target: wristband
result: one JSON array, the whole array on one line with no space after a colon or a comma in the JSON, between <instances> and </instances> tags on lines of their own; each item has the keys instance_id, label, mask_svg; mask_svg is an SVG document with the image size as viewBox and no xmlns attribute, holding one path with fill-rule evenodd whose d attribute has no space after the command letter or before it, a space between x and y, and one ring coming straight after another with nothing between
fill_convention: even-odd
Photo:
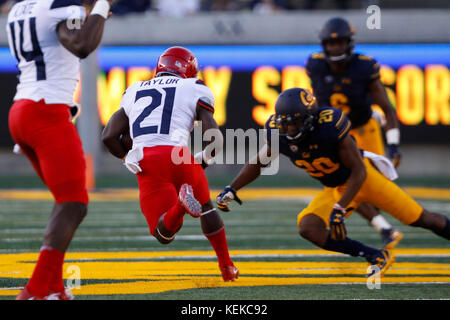
<instances>
[{"instance_id":1,"label":"wristband","mask_svg":"<svg viewBox=\"0 0 450 320\"><path fill-rule=\"evenodd\" d=\"M106 0L98 0L95 4L90 14L91 15L98 15L102 16L105 20L109 17L108 16L110 9L110 3Z\"/></svg>"},{"instance_id":2,"label":"wristband","mask_svg":"<svg viewBox=\"0 0 450 320\"><path fill-rule=\"evenodd\" d=\"M400 142L400 130L397 128L393 128L386 131L386 140L388 145L395 144L393 145L398 145Z\"/></svg>"},{"instance_id":3,"label":"wristband","mask_svg":"<svg viewBox=\"0 0 450 320\"><path fill-rule=\"evenodd\" d=\"M333 209L335 209L340 211L345 214L346 213L346 209L342 207L342 206L337 203L335 203L333 207Z\"/></svg>"}]
</instances>

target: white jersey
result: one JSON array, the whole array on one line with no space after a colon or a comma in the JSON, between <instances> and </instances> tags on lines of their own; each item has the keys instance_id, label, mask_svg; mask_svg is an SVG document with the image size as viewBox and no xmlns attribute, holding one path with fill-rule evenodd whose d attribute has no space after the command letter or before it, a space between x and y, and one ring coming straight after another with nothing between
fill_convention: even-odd
<instances>
[{"instance_id":1,"label":"white jersey","mask_svg":"<svg viewBox=\"0 0 450 320\"><path fill-rule=\"evenodd\" d=\"M125 112L129 119L130 134L133 140L133 150L137 147L151 147L159 145L184 146L188 146L188 139L193 128L197 113L196 110L198 102L204 108L214 111L215 100L212 91L201 80L194 78L185 79L174 76L160 76L147 81L141 81L137 82L128 88L124 94L120 106Z\"/></svg>"},{"instance_id":2,"label":"white jersey","mask_svg":"<svg viewBox=\"0 0 450 320\"><path fill-rule=\"evenodd\" d=\"M14 100L27 99L37 101L44 99L47 104L61 104L74 105L73 98L79 78L79 68L80 60L63 46L59 40L56 29L58 24L62 21L68 20L72 27L79 27L79 22L85 18L85 10L79 0L25 0L13 6L9 13L6 27L11 53L16 57L20 73L19 82Z\"/></svg>"}]
</instances>

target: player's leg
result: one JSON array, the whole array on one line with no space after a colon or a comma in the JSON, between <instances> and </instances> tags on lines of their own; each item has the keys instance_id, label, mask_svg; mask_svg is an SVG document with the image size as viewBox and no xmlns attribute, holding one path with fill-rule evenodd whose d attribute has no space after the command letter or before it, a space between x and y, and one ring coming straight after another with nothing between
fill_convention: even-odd
<instances>
[{"instance_id":1,"label":"player's leg","mask_svg":"<svg viewBox=\"0 0 450 320\"><path fill-rule=\"evenodd\" d=\"M77 228L86 215L88 199L85 181L85 161L80 139L75 127L69 120L69 108L64 105L55 105L49 106L41 102L35 104L24 113L21 124L24 134L22 138L25 142L35 153L39 163L40 172L43 180L49 188L55 199L55 205L46 229L43 246L32 277L23 293L17 298L26 298L27 293L33 296L46 296L51 292L56 292L64 288L62 278L62 268L65 252ZM39 127L33 128L34 122Z\"/></svg>"},{"instance_id":2,"label":"player's leg","mask_svg":"<svg viewBox=\"0 0 450 320\"><path fill-rule=\"evenodd\" d=\"M384 247L388 249L392 249L400 242L403 237L402 233L394 228L380 213L378 209L368 204L362 204L357 208L357 212L371 224L381 235L384 243ZM375 118L371 118L367 123L360 128L354 129L350 132L356 141L358 148L380 155L384 155L384 142L382 136L382 132L380 124Z\"/></svg>"},{"instance_id":3,"label":"player's leg","mask_svg":"<svg viewBox=\"0 0 450 320\"><path fill-rule=\"evenodd\" d=\"M372 226L381 234L384 244L384 248L388 249L392 249L402 240L403 236L401 232L397 230L382 216L377 208L367 203L362 203L358 206L357 211L358 213L369 221Z\"/></svg>"},{"instance_id":4,"label":"player's leg","mask_svg":"<svg viewBox=\"0 0 450 320\"><path fill-rule=\"evenodd\" d=\"M393 182L388 179L375 169L368 159L364 159L367 171L367 178L361 189L359 194L360 200L373 204L382 210L388 213L406 225L425 228L430 230L442 237L449 239L450 235L450 225L449 218L440 214L430 212L422 208L417 202L398 186Z\"/></svg>"},{"instance_id":5,"label":"player's leg","mask_svg":"<svg viewBox=\"0 0 450 320\"><path fill-rule=\"evenodd\" d=\"M410 226L417 227L421 227L430 230L436 234L446 239L450 240L450 219L447 217L441 214L429 212L428 210L424 209L420 216L418 220L410 224Z\"/></svg>"},{"instance_id":6,"label":"player's leg","mask_svg":"<svg viewBox=\"0 0 450 320\"><path fill-rule=\"evenodd\" d=\"M140 204L141 210L147 221L151 234L162 244L170 244L175 238L175 236L181 227L183 222L183 218L185 210L179 202L177 192L174 186L169 183L156 184L150 180L153 178L149 175L144 176L140 175L138 176L140 195ZM146 181L150 182L147 185Z\"/></svg>"},{"instance_id":7,"label":"player's leg","mask_svg":"<svg viewBox=\"0 0 450 320\"><path fill-rule=\"evenodd\" d=\"M52 211L44 236L44 246L56 250L64 255L70 244L77 229L84 219L87 213L88 199L85 176L86 165L81 140L74 125L67 121L62 120L60 125L51 130L46 133L47 138L41 140L40 145L36 147L37 152L39 157L44 178L48 186L55 198L55 205ZM49 292L53 293L53 297L62 299L69 298L64 290L63 277L63 258L56 264L56 270L52 279L49 285ZM61 117L66 120L63 110ZM52 144L45 141L49 141L53 140ZM57 139L54 135L58 135Z\"/></svg>"},{"instance_id":8,"label":"player's leg","mask_svg":"<svg viewBox=\"0 0 450 320\"><path fill-rule=\"evenodd\" d=\"M224 281L233 281L239 277L239 270L234 265L229 254L228 246L224 224L220 215L213 206L211 200L207 200L209 201L203 205L203 213L200 218L202 231L211 244L218 258L219 267Z\"/></svg>"},{"instance_id":9,"label":"player's leg","mask_svg":"<svg viewBox=\"0 0 450 320\"><path fill-rule=\"evenodd\" d=\"M78 226L80 225L87 213L87 204L79 202L65 202L54 205L44 236L43 246L42 250L48 255L54 256L46 261L52 261L51 266L41 265L38 264L34 272L37 274L50 274L53 270L53 276L50 280L48 287L48 292L55 299L73 299L70 293L66 292L63 281L63 269L64 255L71 241ZM29 288L42 287L40 281L43 277L33 276L27 286ZM47 268L46 271L39 271L38 268Z\"/></svg>"},{"instance_id":10,"label":"player's leg","mask_svg":"<svg viewBox=\"0 0 450 320\"><path fill-rule=\"evenodd\" d=\"M205 236L209 241L215 252L218 259L218 262L224 281L232 281L238 277L239 273L238 269L234 265L229 254L228 246L224 224L222 218L212 204L210 197L209 184L203 169L199 164L189 164L184 166L182 173L180 173L181 181L192 186L195 199L202 205L202 214L200 218L202 230ZM192 158L192 163L194 163L194 159Z\"/></svg>"},{"instance_id":11,"label":"player's leg","mask_svg":"<svg viewBox=\"0 0 450 320\"><path fill-rule=\"evenodd\" d=\"M330 235L329 227L329 217L332 211L333 206L336 201L334 197L332 188L326 188L316 196L313 200L298 216L297 224L299 229L299 235L321 248L330 251L338 252L350 255L356 257L364 257L370 264L378 267L382 275L385 272L394 260L393 254L384 249L380 250L366 245L360 242L347 237L342 240L333 240Z\"/></svg>"}]
</instances>

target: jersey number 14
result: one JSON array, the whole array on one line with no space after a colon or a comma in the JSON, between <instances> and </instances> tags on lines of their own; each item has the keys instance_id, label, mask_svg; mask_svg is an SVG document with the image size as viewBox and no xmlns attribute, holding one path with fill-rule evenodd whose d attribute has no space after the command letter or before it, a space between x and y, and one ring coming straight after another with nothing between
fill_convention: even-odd
<instances>
[{"instance_id":1,"label":"jersey number 14","mask_svg":"<svg viewBox=\"0 0 450 320\"><path fill-rule=\"evenodd\" d=\"M11 22L9 26L11 34L12 46L16 59L20 64L20 60L19 54L28 62L34 61L36 66L37 74L37 81L46 80L46 72L44 58L43 53L38 41L36 29L36 17L32 17L28 20L30 31L30 36L32 47L32 51L24 51L24 26L25 20L19 20L17 21L19 28L19 39L16 39L16 26L15 22Z\"/></svg>"}]
</instances>

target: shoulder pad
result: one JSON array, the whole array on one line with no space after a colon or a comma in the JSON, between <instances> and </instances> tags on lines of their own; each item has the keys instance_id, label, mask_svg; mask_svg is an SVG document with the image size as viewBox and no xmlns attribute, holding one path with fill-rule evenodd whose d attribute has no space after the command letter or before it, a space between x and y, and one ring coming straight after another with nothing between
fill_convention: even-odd
<instances>
[{"instance_id":1,"label":"shoulder pad","mask_svg":"<svg viewBox=\"0 0 450 320\"><path fill-rule=\"evenodd\" d=\"M51 5L50 9L54 9L66 7L75 5L76 6L82 6L82 4L80 0L54 0Z\"/></svg>"},{"instance_id":2,"label":"shoulder pad","mask_svg":"<svg viewBox=\"0 0 450 320\"><path fill-rule=\"evenodd\" d=\"M338 141L342 140L347 135L351 128L351 122L342 110L330 107L323 107L318 110L318 126L322 127L324 131L328 133L332 139L336 139Z\"/></svg>"},{"instance_id":3,"label":"shoulder pad","mask_svg":"<svg viewBox=\"0 0 450 320\"><path fill-rule=\"evenodd\" d=\"M325 57L326 56L322 53L316 53L311 55L311 59L324 59Z\"/></svg>"},{"instance_id":4,"label":"shoulder pad","mask_svg":"<svg viewBox=\"0 0 450 320\"><path fill-rule=\"evenodd\" d=\"M309 73L313 71L317 72L318 71L323 69L326 64L326 62L324 58L324 54L322 53L318 53L311 55L308 59L305 66L306 67L306 71Z\"/></svg>"},{"instance_id":5,"label":"shoulder pad","mask_svg":"<svg viewBox=\"0 0 450 320\"><path fill-rule=\"evenodd\" d=\"M203 80L199 79L197 79L195 83L197 84L206 86L205 82Z\"/></svg>"},{"instance_id":6,"label":"shoulder pad","mask_svg":"<svg viewBox=\"0 0 450 320\"><path fill-rule=\"evenodd\" d=\"M360 70L369 77L370 80L373 80L379 78L380 74L380 66L378 62L373 58L365 55L359 54L358 57L358 61L360 61Z\"/></svg>"},{"instance_id":7,"label":"shoulder pad","mask_svg":"<svg viewBox=\"0 0 450 320\"><path fill-rule=\"evenodd\" d=\"M360 54L358 54L358 58L359 60L368 61L375 60L371 57L366 55Z\"/></svg>"}]
</instances>

